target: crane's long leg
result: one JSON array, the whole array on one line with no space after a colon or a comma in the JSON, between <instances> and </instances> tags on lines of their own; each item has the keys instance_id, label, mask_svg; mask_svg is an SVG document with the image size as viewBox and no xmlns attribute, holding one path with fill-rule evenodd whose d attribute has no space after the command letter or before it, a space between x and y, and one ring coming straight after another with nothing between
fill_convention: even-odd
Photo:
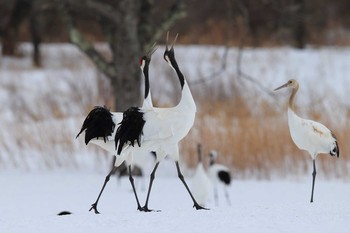
<instances>
[{"instance_id":1,"label":"crane's long leg","mask_svg":"<svg viewBox=\"0 0 350 233\"><path fill-rule=\"evenodd\" d=\"M194 206L197 210L202 209L208 210L208 209L203 207L199 205L193 196L190 190L185 181L183 174L181 172L178 161L175 161L179 179L181 180L188 192L194 203L193 208Z\"/></svg>"},{"instance_id":2,"label":"crane's long leg","mask_svg":"<svg viewBox=\"0 0 350 233\"><path fill-rule=\"evenodd\" d=\"M142 207L141 206L137 195L136 190L134 183L134 178L132 176L132 171L131 166L130 164L128 168L129 170L129 180L132 186L133 191L137 202L137 209L140 211L142 211Z\"/></svg>"},{"instance_id":3,"label":"crane's long leg","mask_svg":"<svg viewBox=\"0 0 350 233\"><path fill-rule=\"evenodd\" d=\"M312 185L311 200L310 202L312 203L313 201L314 187L316 175L316 168L315 159L313 159L313 170L312 177L313 175Z\"/></svg>"},{"instance_id":4,"label":"crane's long leg","mask_svg":"<svg viewBox=\"0 0 350 233\"><path fill-rule=\"evenodd\" d=\"M154 181L156 171L159 165L159 163L158 161L155 165L155 166L151 174L150 175L150 181L148 189L148 191L146 199L145 204L142 208L143 211L148 212L153 211L148 208L148 203L151 190L153 183L153 179ZM157 211L159 211L158 209Z\"/></svg>"},{"instance_id":5,"label":"crane's long leg","mask_svg":"<svg viewBox=\"0 0 350 233\"><path fill-rule=\"evenodd\" d=\"M114 166L114 165L116 158L114 155L113 159L112 168L111 170L105 178L105 179L104 183L95 203L92 204L90 209L89 210L89 211L94 210L95 214L100 214L100 213L97 209L97 205L102 194L106 185L110 179L110 176L114 173L117 168L117 167Z\"/></svg>"},{"instance_id":6,"label":"crane's long leg","mask_svg":"<svg viewBox=\"0 0 350 233\"><path fill-rule=\"evenodd\" d=\"M218 189L216 185L215 184L214 191L214 197L215 205L218 206Z\"/></svg>"},{"instance_id":7,"label":"crane's long leg","mask_svg":"<svg viewBox=\"0 0 350 233\"><path fill-rule=\"evenodd\" d=\"M228 190L228 187L226 186L225 185L224 189L226 200L228 205L231 206L231 202L230 197Z\"/></svg>"}]
</instances>

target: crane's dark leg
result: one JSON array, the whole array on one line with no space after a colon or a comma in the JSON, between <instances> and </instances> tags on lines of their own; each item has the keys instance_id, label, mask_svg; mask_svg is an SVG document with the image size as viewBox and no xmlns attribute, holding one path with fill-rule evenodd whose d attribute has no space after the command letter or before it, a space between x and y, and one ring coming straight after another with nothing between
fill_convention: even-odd
<instances>
[{"instance_id":1,"label":"crane's dark leg","mask_svg":"<svg viewBox=\"0 0 350 233\"><path fill-rule=\"evenodd\" d=\"M228 205L231 206L231 202L230 197L228 190L228 186L225 186L224 189L226 200Z\"/></svg>"},{"instance_id":2,"label":"crane's dark leg","mask_svg":"<svg viewBox=\"0 0 350 233\"><path fill-rule=\"evenodd\" d=\"M158 161L155 165L155 166L151 174L150 175L150 180L147 196L145 204L142 208L143 211L147 212L154 211L149 209L148 208L148 203L151 190L153 183L153 179L154 181L156 171L159 165L159 163ZM157 211L159 211L158 209Z\"/></svg>"},{"instance_id":3,"label":"crane's dark leg","mask_svg":"<svg viewBox=\"0 0 350 233\"><path fill-rule=\"evenodd\" d=\"M137 209L140 211L142 211L142 207L141 206L137 195L136 190L134 183L134 178L132 176L132 171L131 166L130 164L128 168L129 172L129 180L132 186L133 191L137 202Z\"/></svg>"},{"instance_id":4,"label":"crane's dark leg","mask_svg":"<svg viewBox=\"0 0 350 233\"><path fill-rule=\"evenodd\" d=\"M214 191L214 197L215 205L218 206L218 189L216 185L215 184Z\"/></svg>"},{"instance_id":5,"label":"crane's dark leg","mask_svg":"<svg viewBox=\"0 0 350 233\"><path fill-rule=\"evenodd\" d=\"M118 168L114 166L114 165L116 158L114 155L113 159L112 168L111 170L106 177L104 183L100 192L95 203L92 204L90 209L89 210L89 211L94 210L95 214L99 214L100 213L97 209L97 205L102 194L107 183L110 179L110 176L115 173L114 172Z\"/></svg>"},{"instance_id":6,"label":"crane's dark leg","mask_svg":"<svg viewBox=\"0 0 350 233\"><path fill-rule=\"evenodd\" d=\"M119 172L117 176L117 181L119 188L121 185L121 183L122 177L127 175L128 173L128 168L125 162L125 160L123 163L118 166L116 170L119 171Z\"/></svg>"},{"instance_id":7,"label":"crane's dark leg","mask_svg":"<svg viewBox=\"0 0 350 233\"><path fill-rule=\"evenodd\" d=\"M179 179L181 180L188 192L194 203L193 208L194 206L197 210L202 209L208 210L208 209L203 207L199 205L193 196L185 181L183 174L181 172L178 161L175 161Z\"/></svg>"},{"instance_id":8,"label":"crane's dark leg","mask_svg":"<svg viewBox=\"0 0 350 233\"><path fill-rule=\"evenodd\" d=\"M313 171L312 175L313 177L312 186L311 201L310 200L311 204L313 201L314 187L316 175L316 170L315 159L313 159Z\"/></svg>"}]
</instances>

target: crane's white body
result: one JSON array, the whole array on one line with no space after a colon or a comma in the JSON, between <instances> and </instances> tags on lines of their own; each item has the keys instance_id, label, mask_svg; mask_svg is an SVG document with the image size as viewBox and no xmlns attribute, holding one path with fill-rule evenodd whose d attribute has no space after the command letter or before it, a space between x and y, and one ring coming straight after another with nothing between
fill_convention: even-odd
<instances>
[{"instance_id":1,"label":"crane's white body","mask_svg":"<svg viewBox=\"0 0 350 233\"><path fill-rule=\"evenodd\" d=\"M295 113L292 109L288 108L288 123L290 131L291 137L293 141L299 149L307 151L314 160L319 153L329 153L334 147L336 143L336 139L333 136L331 131L327 127L322 124L315 121L304 119L295 114Z\"/></svg>"},{"instance_id":2,"label":"crane's white body","mask_svg":"<svg viewBox=\"0 0 350 233\"><path fill-rule=\"evenodd\" d=\"M141 147L128 145L123 148L121 155L117 156L116 164L118 164L129 157L135 151L143 150L146 151L155 151L157 155L157 162L162 160L167 155L177 162L179 159L179 153L178 142L186 136L194 123L196 111L196 106L190 90L186 81L183 88L181 100L177 106L170 108L157 108L153 107L148 109L140 108L144 113L143 117L145 121L141 143Z\"/></svg>"}]
</instances>

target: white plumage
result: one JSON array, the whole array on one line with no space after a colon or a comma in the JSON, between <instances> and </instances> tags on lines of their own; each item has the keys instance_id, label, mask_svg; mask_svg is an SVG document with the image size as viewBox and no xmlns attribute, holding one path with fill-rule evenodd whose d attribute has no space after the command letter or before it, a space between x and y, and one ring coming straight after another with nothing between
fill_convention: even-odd
<instances>
[{"instance_id":1,"label":"white plumage","mask_svg":"<svg viewBox=\"0 0 350 233\"><path fill-rule=\"evenodd\" d=\"M308 151L313 160L320 153L330 153L336 145L336 138L332 134L330 130L322 124L315 121L304 119L295 114L295 112L288 108L288 123L292 139L299 149Z\"/></svg>"},{"instance_id":2,"label":"white plumage","mask_svg":"<svg viewBox=\"0 0 350 233\"><path fill-rule=\"evenodd\" d=\"M328 153L332 156L336 156L339 157L339 149L336 137L334 135L327 127L322 124L315 121L304 119L300 117L295 113L294 104L294 99L299 87L298 81L292 79L283 85L275 89L275 91L283 88L288 87L292 89L291 95L289 100L288 111L288 123L291 136L293 141L299 149L307 151L310 155L313 161L313 170L312 177L313 175L311 198L310 202L313 202L313 198L314 188L316 173L316 168L315 159L319 153Z\"/></svg>"}]
</instances>

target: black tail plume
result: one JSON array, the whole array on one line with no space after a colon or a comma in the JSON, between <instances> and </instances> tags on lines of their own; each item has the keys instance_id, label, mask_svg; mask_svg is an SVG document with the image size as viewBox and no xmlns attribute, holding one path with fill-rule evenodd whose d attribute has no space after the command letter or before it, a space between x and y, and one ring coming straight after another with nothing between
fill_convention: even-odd
<instances>
[{"instance_id":1,"label":"black tail plume","mask_svg":"<svg viewBox=\"0 0 350 233\"><path fill-rule=\"evenodd\" d=\"M117 151L118 155L120 154L125 144L129 142L133 147L135 142L135 140L138 144L138 146L141 146L141 137L143 133L143 127L145 123L144 119L143 118L143 112L141 112L139 108L135 107L131 107L123 113L123 120L119 123L120 125L117 130L115 137L115 144Z\"/></svg>"},{"instance_id":2,"label":"black tail plume","mask_svg":"<svg viewBox=\"0 0 350 233\"><path fill-rule=\"evenodd\" d=\"M105 107L98 106L91 110L90 112L84 121L81 129L76 138L84 131L85 131L85 143L88 144L91 139L96 138L102 137L106 143L106 141L108 136L111 136L115 128L115 124L113 121L112 116L113 116L111 112Z\"/></svg>"},{"instance_id":3,"label":"black tail plume","mask_svg":"<svg viewBox=\"0 0 350 233\"><path fill-rule=\"evenodd\" d=\"M330 152L331 157L332 156L336 156L335 155L339 158L340 152L336 136L332 133L332 137L335 139L334 144L334 146Z\"/></svg>"},{"instance_id":4,"label":"black tail plume","mask_svg":"<svg viewBox=\"0 0 350 233\"><path fill-rule=\"evenodd\" d=\"M335 155L339 158L340 153L339 148L337 141L335 141L335 146L331 152L331 155L335 156L333 155Z\"/></svg>"}]
</instances>

